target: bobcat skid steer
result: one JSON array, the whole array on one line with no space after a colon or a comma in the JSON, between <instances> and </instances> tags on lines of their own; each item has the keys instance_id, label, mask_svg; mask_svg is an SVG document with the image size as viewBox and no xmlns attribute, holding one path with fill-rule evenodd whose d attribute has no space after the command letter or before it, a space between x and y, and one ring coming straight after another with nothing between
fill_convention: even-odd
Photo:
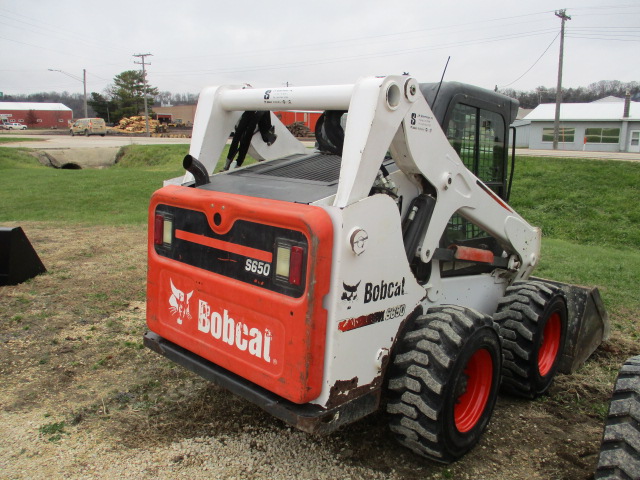
<instances>
[{"instance_id":1,"label":"bobcat skid steer","mask_svg":"<svg viewBox=\"0 0 640 480\"><path fill-rule=\"evenodd\" d=\"M397 440L420 455L445 463L458 459L477 443L491 416L499 388L531 398L546 392L556 372L575 371L608 335L609 325L598 291L529 277L539 261L541 234L509 206L508 126L515 117L517 102L499 94L459 83L421 84L409 76L365 77L353 85L260 89L226 86L207 88L200 94L189 155L184 160L187 176L170 181L153 195L149 209L147 347L213 382L245 398L289 424L309 433L329 433L386 405ZM251 137L251 154L264 162L211 175L230 135L243 115L263 116L266 111L272 128ZM317 131L318 150L307 149L276 119L275 110L324 110Z\"/></svg>"}]
</instances>

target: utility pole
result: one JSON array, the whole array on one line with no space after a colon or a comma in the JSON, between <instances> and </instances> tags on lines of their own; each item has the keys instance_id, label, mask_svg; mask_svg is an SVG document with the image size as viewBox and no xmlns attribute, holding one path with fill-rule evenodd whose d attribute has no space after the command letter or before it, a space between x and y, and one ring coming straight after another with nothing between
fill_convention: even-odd
<instances>
[{"instance_id":1,"label":"utility pole","mask_svg":"<svg viewBox=\"0 0 640 480\"><path fill-rule=\"evenodd\" d=\"M133 62L136 64L142 64L143 80L143 95L145 112L146 130L146 136L150 137L149 117L148 113L147 96L147 92L146 71L145 66L151 63L145 63L145 56L152 56L152 54L148 53L146 54L136 54L132 56L141 58L141 62Z\"/></svg>"},{"instance_id":2,"label":"utility pole","mask_svg":"<svg viewBox=\"0 0 640 480\"><path fill-rule=\"evenodd\" d=\"M86 69L83 69L83 77L84 97L84 112L85 118L88 118L87 96L87 92L86 73Z\"/></svg>"},{"instance_id":3,"label":"utility pole","mask_svg":"<svg viewBox=\"0 0 640 480\"><path fill-rule=\"evenodd\" d=\"M566 15L566 9L555 11L555 15L561 19L560 47L558 73L556 97L556 103L554 123L553 148L554 150L558 150L559 130L560 107L562 102L562 78L563 58L564 40L565 22L572 19L570 16Z\"/></svg>"}]
</instances>

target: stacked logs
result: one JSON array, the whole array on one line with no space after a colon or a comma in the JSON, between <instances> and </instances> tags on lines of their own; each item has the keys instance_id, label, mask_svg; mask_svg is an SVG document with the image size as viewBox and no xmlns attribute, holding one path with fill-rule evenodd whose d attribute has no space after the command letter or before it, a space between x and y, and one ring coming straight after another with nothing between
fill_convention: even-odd
<instances>
[{"instance_id":1,"label":"stacked logs","mask_svg":"<svg viewBox=\"0 0 640 480\"><path fill-rule=\"evenodd\" d=\"M116 127L116 129L130 133L141 133L146 132L146 120L145 116L134 116L122 118ZM149 127L151 132L156 132L160 129L162 129L162 127L158 121L153 119L149 119Z\"/></svg>"},{"instance_id":2,"label":"stacked logs","mask_svg":"<svg viewBox=\"0 0 640 480\"><path fill-rule=\"evenodd\" d=\"M293 136L298 137L313 137L314 133L302 122L295 122L286 126Z\"/></svg>"}]
</instances>

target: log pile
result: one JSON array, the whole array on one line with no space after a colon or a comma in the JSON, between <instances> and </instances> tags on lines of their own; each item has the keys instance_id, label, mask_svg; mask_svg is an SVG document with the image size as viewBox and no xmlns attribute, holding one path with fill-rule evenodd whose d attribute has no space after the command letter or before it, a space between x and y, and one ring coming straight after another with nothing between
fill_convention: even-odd
<instances>
[{"instance_id":1,"label":"log pile","mask_svg":"<svg viewBox=\"0 0 640 480\"><path fill-rule=\"evenodd\" d=\"M313 137L314 133L302 122L295 122L286 126L293 136L298 137Z\"/></svg>"},{"instance_id":2,"label":"log pile","mask_svg":"<svg viewBox=\"0 0 640 480\"><path fill-rule=\"evenodd\" d=\"M122 131L130 133L142 133L146 132L146 121L144 116L133 116L131 117L126 117L121 119L119 123L115 128ZM151 132L155 132L162 131L162 127L163 128L157 120L149 119L149 127Z\"/></svg>"}]
</instances>

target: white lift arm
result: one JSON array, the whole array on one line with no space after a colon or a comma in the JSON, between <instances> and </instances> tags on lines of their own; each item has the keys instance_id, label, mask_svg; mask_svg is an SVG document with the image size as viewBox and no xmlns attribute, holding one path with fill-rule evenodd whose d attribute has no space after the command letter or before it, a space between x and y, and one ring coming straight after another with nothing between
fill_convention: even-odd
<instances>
[{"instance_id":1,"label":"white lift arm","mask_svg":"<svg viewBox=\"0 0 640 480\"><path fill-rule=\"evenodd\" d=\"M230 134L243 111L278 110L348 110L339 185L334 202L335 207L343 208L367 197L386 153L389 149L398 167L419 186L423 176L437 191L437 200L428 230L419 250L421 261L427 262L431 260L449 220L454 213L459 213L499 240L508 253L518 255L519 261L511 266L518 271L516 278L526 278L537 264L540 252L541 234L539 229L531 226L469 171L451 146L423 96L415 79L404 76L365 77L353 85L256 89L233 86L211 87L202 91L197 108L190 154L202 162L211 173ZM270 147L263 146L262 151L270 151L269 159L297 153L304 153L305 149L293 136L284 134ZM256 135L252 143L261 142L260 136Z\"/></svg>"}]
</instances>

